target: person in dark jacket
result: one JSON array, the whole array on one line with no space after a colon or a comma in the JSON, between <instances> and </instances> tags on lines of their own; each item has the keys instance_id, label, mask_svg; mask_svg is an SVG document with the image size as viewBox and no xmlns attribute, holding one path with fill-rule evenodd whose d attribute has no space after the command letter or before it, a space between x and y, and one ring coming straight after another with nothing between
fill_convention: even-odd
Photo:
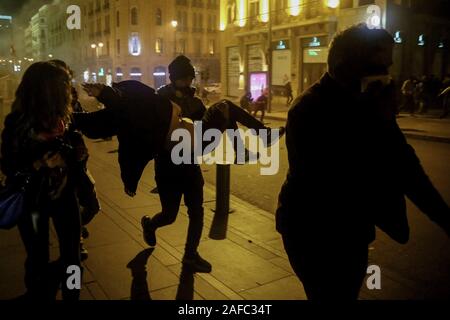
<instances>
[{"instance_id":1,"label":"person in dark jacket","mask_svg":"<svg viewBox=\"0 0 450 320\"><path fill-rule=\"evenodd\" d=\"M146 165L160 152L165 148L170 127L172 114L172 105L169 100L157 95L155 90L137 81L130 80L114 84L110 87L99 84L83 84L84 88L90 96L96 97L98 101L105 105L104 109L94 112L73 114L73 126L90 139L100 139L116 135L119 143L118 158L125 193L131 196L135 196L138 184Z\"/></svg>"},{"instance_id":2,"label":"person in dark jacket","mask_svg":"<svg viewBox=\"0 0 450 320\"><path fill-rule=\"evenodd\" d=\"M74 125L90 138L101 138L105 136L117 135L119 142L119 162L126 193L131 196L135 195L140 178L146 165L156 157L156 180L164 212L158 215L153 220L146 216L142 220L145 241L153 247L156 243L155 231L158 227L172 223L176 217L183 193L191 218L186 246L186 253L183 260L184 265L197 272L210 272L211 268L210 264L200 257L197 251L203 224L203 179L198 166L189 164L176 165L172 162L169 144L173 121L177 123L181 116L196 120L203 120L204 130L215 128L222 131L228 128L236 128L238 121L249 127L257 129L268 129L237 106L222 102L210 107L207 111L199 99L194 96L194 91L179 84L171 89L164 87L160 93L155 94L154 90L136 81L126 81L116 84L112 88L97 84L85 84L84 87L90 96L94 96L105 105L105 109L91 113L74 113ZM277 141L277 136L271 136L272 129L270 128L267 146ZM193 67L190 66L189 76L193 76ZM174 113L177 108L181 109L180 115ZM177 73L172 66L171 76ZM193 78L189 82L184 79L180 80L190 84Z\"/></svg>"},{"instance_id":3,"label":"person in dark jacket","mask_svg":"<svg viewBox=\"0 0 450 320\"><path fill-rule=\"evenodd\" d=\"M144 216L141 221L144 234L144 238L148 245L152 246L156 245L156 229L173 223L177 216L182 196L188 210L189 222L183 265L196 272L211 272L212 267L210 263L201 257L198 252L203 226L204 209L203 204L203 188L204 182L200 167L196 164L187 164L175 165L172 161L170 151L159 153L155 160L155 178L162 207L162 211L152 218ZM195 121L201 121L207 109L201 100L195 96L195 88L191 87L192 81L195 77L195 71L189 60L183 56L178 56L169 66L169 70L171 83L159 89L157 94L174 102L181 107L182 116Z\"/></svg>"},{"instance_id":4,"label":"person in dark jacket","mask_svg":"<svg viewBox=\"0 0 450 320\"><path fill-rule=\"evenodd\" d=\"M55 300L58 286L62 284L62 295L64 300L79 300L79 290L68 288L66 284L68 275L66 271L69 266L76 266L80 268L80 217L76 194L78 179L83 169L83 155L76 152L80 139L78 134L68 129L70 121L70 80L68 74L61 68L49 62L39 62L32 65L27 69L17 90L11 113L6 117L4 129L2 133L1 160L1 169L7 177L6 184L23 183L16 178L25 174L29 177L30 184L26 187L25 208L18 221L18 227L27 255L25 266L25 284L27 291L25 297L34 300ZM58 264L49 264L49 221L51 217L58 237L60 256Z\"/></svg>"},{"instance_id":5,"label":"person in dark jacket","mask_svg":"<svg viewBox=\"0 0 450 320\"><path fill-rule=\"evenodd\" d=\"M211 265L199 255L197 250L202 233L204 212L203 205L203 188L204 182L199 164L187 164L175 165L172 161L170 152L162 152L156 157L155 168L155 177L163 211L152 217L144 216L141 221L144 232L144 240L151 246L156 245L156 229L173 223L177 216L182 196L188 209L189 224L183 265L196 272L211 272ZM178 56L169 66L169 70L171 83L159 89L157 94L168 99L181 107L181 117L188 118L194 121L203 121L204 130L211 128L217 128L223 131L228 128L238 129L237 122L241 123L248 127L256 130L263 129L269 129L262 123L257 121L246 112L226 99L215 104L207 110L201 100L195 96L195 89L191 85L195 77L195 71L189 59L184 56ZM247 149L244 156L246 160L250 158L250 154ZM235 140L234 146L238 145ZM285 132L283 128L281 133Z\"/></svg>"},{"instance_id":6,"label":"person in dark jacket","mask_svg":"<svg viewBox=\"0 0 450 320\"><path fill-rule=\"evenodd\" d=\"M398 242L406 243L410 237L406 213L405 195L411 200L432 220L450 234L450 214L448 206L428 178L413 149L407 142L396 121L395 112L395 90L389 80L388 70L392 62L393 38L383 29L368 29L364 24L350 28L337 35L331 43L328 60L328 71L321 79L294 101L288 115L286 141L288 151L289 171L280 193L276 217L277 229L282 235L284 246L294 271L302 282L308 298L314 300L357 299L368 266L368 246L375 238L375 225ZM330 271L333 275L332 279L326 276Z\"/></svg>"},{"instance_id":7,"label":"person in dark jacket","mask_svg":"<svg viewBox=\"0 0 450 320\"><path fill-rule=\"evenodd\" d=\"M252 106L251 105L253 101L252 95L250 90L247 88L246 87L244 95L241 97L240 102L240 107L245 110L249 112L253 111L252 110Z\"/></svg>"},{"instance_id":8,"label":"person in dark jacket","mask_svg":"<svg viewBox=\"0 0 450 320\"><path fill-rule=\"evenodd\" d=\"M81 221L82 225L81 234L80 246L81 260L83 261L88 258L88 251L84 245L84 241L89 235L87 226L100 211L100 205L95 188L95 181L88 169L87 165L89 154L85 142L81 136L78 146L78 150L86 156L83 160L83 171L79 178L79 184L77 187L77 194L78 202L81 207ZM71 89L71 112L86 112L79 101L78 97L78 93L75 87L72 84ZM73 72L69 66L62 60L55 59L48 61L63 69L67 72L71 80L73 79Z\"/></svg>"}]
</instances>

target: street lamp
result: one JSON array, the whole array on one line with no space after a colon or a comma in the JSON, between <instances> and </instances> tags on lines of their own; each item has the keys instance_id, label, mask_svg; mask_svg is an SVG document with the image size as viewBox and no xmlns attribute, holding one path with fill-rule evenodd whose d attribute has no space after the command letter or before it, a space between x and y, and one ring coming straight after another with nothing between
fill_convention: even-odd
<instances>
[{"instance_id":1,"label":"street lamp","mask_svg":"<svg viewBox=\"0 0 450 320\"><path fill-rule=\"evenodd\" d=\"M104 44L101 42L97 43L92 43L91 46L92 49L95 49L96 55L95 67L96 73L95 71L96 79L97 81L98 68L99 52L99 48L103 48Z\"/></svg>"},{"instance_id":2,"label":"street lamp","mask_svg":"<svg viewBox=\"0 0 450 320\"><path fill-rule=\"evenodd\" d=\"M177 52L176 47L176 35L178 23L178 21L174 20L172 20L171 23L171 25L174 29L174 55L175 57Z\"/></svg>"}]
</instances>

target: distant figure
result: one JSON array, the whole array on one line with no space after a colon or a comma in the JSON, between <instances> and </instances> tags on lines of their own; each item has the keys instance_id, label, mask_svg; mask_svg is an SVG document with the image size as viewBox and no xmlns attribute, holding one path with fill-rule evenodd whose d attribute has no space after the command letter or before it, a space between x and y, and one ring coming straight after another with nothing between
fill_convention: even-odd
<instances>
[{"instance_id":1,"label":"distant figure","mask_svg":"<svg viewBox=\"0 0 450 320\"><path fill-rule=\"evenodd\" d=\"M245 110L249 112L251 112L251 105L253 101L252 95L250 89L249 91L248 88L245 90L245 94L241 97L240 102L240 107Z\"/></svg>"},{"instance_id":2,"label":"distant figure","mask_svg":"<svg viewBox=\"0 0 450 320\"><path fill-rule=\"evenodd\" d=\"M391 65L394 41L387 31L382 29L369 29L364 23L350 28L336 35L331 42L328 59L328 70L319 81L301 95L290 109L287 122L286 138L289 166L288 174L280 193L276 219L277 229L282 235L284 246L293 269L302 282L308 299L321 301L356 300L366 275L368 264L368 246L376 238L375 225L398 242L404 244L409 240L409 229L406 211L405 195L450 236L450 209L427 176L413 149L406 140L396 121L395 89L388 70ZM331 273L335 275L331 278L326 275Z\"/></svg>"},{"instance_id":3,"label":"distant figure","mask_svg":"<svg viewBox=\"0 0 450 320\"><path fill-rule=\"evenodd\" d=\"M287 97L287 102L286 102L288 106L292 103L293 99L293 95L291 83L292 82L288 81L285 84L285 93Z\"/></svg>"},{"instance_id":4,"label":"distant figure","mask_svg":"<svg viewBox=\"0 0 450 320\"><path fill-rule=\"evenodd\" d=\"M403 98L403 102L401 110L408 112L412 114L414 113L415 106L414 99L414 89L415 91L414 79L415 78L411 77L404 81L404 82L402 86L401 91Z\"/></svg>"},{"instance_id":5,"label":"distant figure","mask_svg":"<svg viewBox=\"0 0 450 320\"><path fill-rule=\"evenodd\" d=\"M258 111L261 111L261 115L260 120L263 124L264 120L265 112L267 110L268 100L268 89L263 90L263 91L261 96L257 98L253 105L253 116L256 118Z\"/></svg>"}]
</instances>

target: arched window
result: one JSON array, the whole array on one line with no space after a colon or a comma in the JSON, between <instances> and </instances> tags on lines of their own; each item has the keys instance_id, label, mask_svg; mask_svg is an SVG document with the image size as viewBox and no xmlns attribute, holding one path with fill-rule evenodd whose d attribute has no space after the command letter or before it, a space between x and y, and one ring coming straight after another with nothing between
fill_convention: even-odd
<instances>
[{"instance_id":1,"label":"arched window","mask_svg":"<svg viewBox=\"0 0 450 320\"><path fill-rule=\"evenodd\" d=\"M131 9L131 25L137 25L138 23L138 12L136 7L135 7Z\"/></svg>"},{"instance_id":2,"label":"arched window","mask_svg":"<svg viewBox=\"0 0 450 320\"><path fill-rule=\"evenodd\" d=\"M162 24L162 10L159 8L157 8L156 11L156 25L161 26Z\"/></svg>"},{"instance_id":3,"label":"arched window","mask_svg":"<svg viewBox=\"0 0 450 320\"><path fill-rule=\"evenodd\" d=\"M132 32L130 37L129 40L129 51L131 55L135 56L139 56L141 53L141 44L140 39L138 33L134 32Z\"/></svg>"},{"instance_id":4,"label":"arched window","mask_svg":"<svg viewBox=\"0 0 450 320\"><path fill-rule=\"evenodd\" d=\"M132 67L130 73L130 79L132 80L141 81L142 79L142 74L141 69L137 67Z\"/></svg>"},{"instance_id":5,"label":"arched window","mask_svg":"<svg viewBox=\"0 0 450 320\"><path fill-rule=\"evenodd\" d=\"M153 73L154 81L154 86L155 88L159 88L165 85L166 83L166 68L163 66L159 66L155 68Z\"/></svg>"}]
</instances>

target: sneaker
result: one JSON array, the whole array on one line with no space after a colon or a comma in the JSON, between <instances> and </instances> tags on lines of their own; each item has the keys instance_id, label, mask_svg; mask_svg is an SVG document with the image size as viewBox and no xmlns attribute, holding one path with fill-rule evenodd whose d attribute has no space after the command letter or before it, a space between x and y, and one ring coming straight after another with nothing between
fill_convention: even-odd
<instances>
[{"instance_id":1,"label":"sneaker","mask_svg":"<svg viewBox=\"0 0 450 320\"><path fill-rule=\"evenodd\" d=\"M209 273L212 271L212 267L210 263L204 259L197 253L194 254L196 255L190 256L185 255L182 260L183 266L184 267L193 272L205 273Z\"/></svg>"},{"instance_id":2,"label":"sneaker","mask_svg":"<svg viewBox=\"0 0 450 320\"><path fill-rule=\"evenodd\" d=\"M274 139L272 139L272 130L274 129L270 129L268 134L267 137L266 148L270 147L274 144L281 139L281 138L286 132L286 131L285 127L280 127L276 129L280 131L278 131L278 137Z\"/></svg>"},{"instance_id":3,"label":"sneaker","mask_svg":"<svg viewBox=\"0 0 450 320\"><path fill-rule=\"evenodd\" d=\"M155 232L156 230L157 229L152 226L152 221L151 217L147 216L143 216L141 220L141 225L143 229L144 239L147 244L153 248L156 244L156 236Z\"/></svg>"}]
</instances>

